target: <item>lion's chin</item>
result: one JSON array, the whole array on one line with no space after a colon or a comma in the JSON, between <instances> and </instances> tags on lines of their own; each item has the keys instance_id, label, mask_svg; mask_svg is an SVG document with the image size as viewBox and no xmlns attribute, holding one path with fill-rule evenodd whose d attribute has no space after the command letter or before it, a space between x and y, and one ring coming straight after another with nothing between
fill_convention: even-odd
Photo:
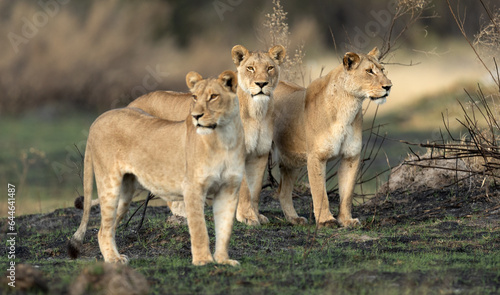
<instances>
[{"instance_id":1,"label":"lion's chin","mask_svg":"<svg viewBox=\"0 0 500 295\"><path fill-rule=\"evenodd\" d=\"M269 100L270 96L265 94L261 92L261 93L253 95L252 96L253 100L256 101L265 101Z\"/></svg>"},{"instance_id":2,"label":"lion's chin","mask_svg":"<svg viewBox=\"0 0 500 295\"><path fill-rule=\"evenodd\" d=\"M372 98L372 99L376 104L381 105L385 103L386 101L386 97L388 96L383 96L385 97L377 98Z\"/></svg>"},{"instance_id":3,"label":"lion's chin","mask_svg":"<svg viewBox=\"0 0 500 295\"><path fill-rule=\"evenodd\" d=\"M380 105L384 104L386 101L386 99L389 94L387 92L385 95L381 96L370 96L369 98L377 104Z\"/></svg>"},{"instance_id":4,"label":"lion's chin","mask_svg":"<svg viewBox=\"0 0 500 295\"><path fill-rule=\"evenodd\" d=\"M197 134L202 135L208 135L212 133L213 133L214 129L203 127L198 127L196 130Z\"/></svg>"}]
</instances>

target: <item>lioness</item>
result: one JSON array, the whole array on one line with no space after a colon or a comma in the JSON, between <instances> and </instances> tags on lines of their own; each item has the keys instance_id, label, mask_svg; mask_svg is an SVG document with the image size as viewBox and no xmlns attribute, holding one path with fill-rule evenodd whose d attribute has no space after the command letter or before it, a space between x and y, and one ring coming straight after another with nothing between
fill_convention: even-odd
<instances>
[{"instance_id":1,"label":"lioness","mask_svg":"<svg viewBox=\"0 0 500 295\"><path fill-rule=\"evenodd\" d=\"M341 161L338 173L340 204L338 223L343 226L357 225L360 220L352 218L351 212L353 191L360 161L360 155L362 144L362 104L364 99L370 99L379 104L384 103L393 85L384 73L384 69L378 61L379 50L375 48L366 55L348 52L344 55L342 64L324 76L313 81L306 89L289 83L281 82L275 91L275 122L273 139L278 151L281 177L279 191L279 200L287 220L294 224L306 223L306 219L297 215L292 203L292 190L300 168L307 165L308 174L313 201L315 219L318 226L332 226L336 221L330 211L325 184L326 162L341 156Z\"/></svg>"},{"instance_id":2,"label":"lioness","mask_svg":"<svg viewBox=\"0 0 500 295\"><path fill-rule=\"evenodd\" d=\"M251 52L241 45L237 45L232 48L231 54L238 71L238 88L237 92L240 105L240 113L245 134L246 157L245 164L246 176L243 180L240 192L239 203L236 216L238 221L251 225L258 225L269 222L267 218L258 212L258 203L264 174L269 153L271 149L273 124L273 110L274 106L273 93L279 81L279 68L286 54L283 46L279 45L271 47L267 52ZM155 116L171 120L178 120L187 114L189 110L189 104L187 99L190 95L186 93L180 93L168 91L156 91L138 98L128 106L139 108ZM182 203L168 203L174 214L185 216Z\"/></svg>"},{"instance_id":3,"label":"lioness","mask_svg":"<svg viewBox=\"0 0 500 295\"><path fill-rule=\"evenodd\" d=\"M111 110L100 116L92 125L90 129L85 156L84 185L85 204L81 225L69 243L69 252L72 257L77 256L85 234L89 217L94 171L101 208L101 226L98 236L99 246L105 261L127 263L127 256L119 254L115 241L116 227L127 211L131 200L136 190L149 190L154 194L167 200L184 200L191 239L192 262L196 265L201 265L215 261L222 264L238 265L237 261L229 259L228 246L237 205L239 189L244 172L245 150L244 134L239 112L239 105L236 93L237 81L236 73L226 70L216 79L203 79L198 73L190 72L185 79L192 93L191 111L183 121L177 122L168 121L154 117L137 108L127 108ZM216 236L215 252L212 257L209 246L209 239L204 216L204 208L206 199L213 199L213 206Z\"/></svg>"}]
</instances>

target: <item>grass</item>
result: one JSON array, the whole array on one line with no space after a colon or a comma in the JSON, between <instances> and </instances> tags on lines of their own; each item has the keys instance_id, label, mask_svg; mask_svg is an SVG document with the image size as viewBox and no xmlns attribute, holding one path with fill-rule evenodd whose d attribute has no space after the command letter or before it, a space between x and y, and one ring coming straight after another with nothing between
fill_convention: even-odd
<instances>
[{"instance_id":1,"label":"grass","mask_svg":"<svg viewBox=\"0 0 500 295\"><path fill-rule=\"evenodd\" d=\"M76 149L75 144L83 153L89 127L97 115L93 113L81 111L67 111L63 112L54 106L50 106L40 111L26 113L20 117L12 116L3 116L0 120L0 133L9 140L0 141L0 148L3 152L0 156L0 177L3 181L2 186L6 187L8 182L17 186L16 214L22 214L48 212L56 208L71 206L77 194L76 189L82 194L81 181L78 175L78 167L74 164L80 164L81 159ZM0 216L5 216L7 210L6 203L1 203L0 208Z\"/></svg>"},{"instance_id":2,"label":"grass","mask_svg":"<svg viewBox=\"0 0 500 295\"><path fill-rule=\"evenodd\" d=\"M314 226L291 226L272 216L270 225L254 228L239 223L235 224L230 247L230 257L240 260L241 266L233 267L213 264L201 267L192 266L189 248L189 233L186 225L165 224L165 217L149 215L139 236L121 228L116 235L120 251L131 256L130 266L148 279L151 294L368 294L435 294L439 293L494 294L500 290L500 227L496 226L475 226L475 219L445 218L418 223L413 221L393 226L366 226L356 229L323 229L315 233ZM85 242L87 253L80 259L71 262L65 255L65 243L76 228L76 224L45 231L32 231L28 228L20 229L20 251L30 251L16 262L37 265L49 280L49 286L53 292L64 292L82 269L93 264L96 260L90 252L97 253L98 249L95 233L88 235ZM214 225L210 210L206 211L212 246L214 245ZM72 209L63 209L56 217L67 222ZM6 255L1 255L0 263L8 263Z\"/></svg>"}]
</instances>

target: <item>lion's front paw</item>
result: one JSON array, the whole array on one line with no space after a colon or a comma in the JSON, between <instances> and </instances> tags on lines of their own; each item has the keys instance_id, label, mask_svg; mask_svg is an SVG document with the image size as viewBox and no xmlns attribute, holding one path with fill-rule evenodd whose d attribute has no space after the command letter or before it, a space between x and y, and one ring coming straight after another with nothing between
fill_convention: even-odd
<instances>
[{"instance_id":1,"label":"lion's front paw","mask_svg":"<svg viewBox=\"0 0 500 295\"><path fill-rule=\"evenodd\" d=\"M339 224L344 227L355 227L360 225L360 222L358 218L340 219L339 217Z\"/></svg>"},{"instance_id":2,"label":"lion's front paw","mask_svg":"<svg viewBox=\"0 0 500 295\"><path fill-rule=\"evenodd\" d=\"M260 226L261 224L259 220L256 216L250 216L246 215L246 216L238 214L237 213L236 218L239 222L245 223L246 225L253 226Z\"/></svg>"},{"instance_id":3,"label":"lion's front paw","mask_svg":"<svg viewBox=\"0 0 500 295\"><path fill-rule=\"evenodd\" d=\"M288 221L294 225L306 225L308 222L306 218L302 217L298 217L296 218L292 218Z\"/></svg>"},{"instance_id":4,"label":"lion's front paw","mask_svg":"<svg viewBox=\"0 0 500 295\"><path fill-rule=\"evenodd\" d=\"M212 257L212 259L206 258L208 259L198 259L194 260L193 258L193 265L198 266L202 266L207 264L215 262L214 261Z\"/></svg>"},{"instance_id":5,"label":"lion's front paw","mask_svg":"<svg viewBox=\"0 0 500 295\"><path fill-rule=\"evenodd\" d=\"M118 256L110 259L107 261L105 262L114 263L128 264L129 260L127 256L122 254Z\"/></svg>"},{"instance_id":6,"label":"lion's front paw","mask_svg":"<svg viewBox=\"0 0 500 295\"><path fill-rule=\"evenodd\" d=\"M268 224L270 222L268 218L265 216L261 214L259 214L259 221L261 225L264 224Z\"/></svg>"},{"instance_id":7,"label":"lion's front paw","mask_svg":"<svg viewBox=\"0 0 500 295\"><path fill-rule=\"evenodd\" d=\"M320 228L334 228L338 226L338 223L336 219L331 219L326 221L317 223L317 227Z\"/></svg>"},{"instance_id":8,"label":"lion's front paw","mask_svg":"<svg viewBox=\"0 0 500 295\"><path fill-rule=\"evenodd\" d=\"M227 259L226 260L218 261L216 262L219 264L221 264L233 266L239 266L240 264L237 260Z\"/></svg>"}]
</instances>

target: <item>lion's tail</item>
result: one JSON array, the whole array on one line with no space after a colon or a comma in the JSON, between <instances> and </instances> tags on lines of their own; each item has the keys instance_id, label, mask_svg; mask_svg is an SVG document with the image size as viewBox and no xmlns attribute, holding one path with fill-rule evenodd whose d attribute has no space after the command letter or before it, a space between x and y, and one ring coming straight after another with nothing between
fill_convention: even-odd
<instances>
[{"instance_id":1,"label":"lion's tail","mask_svg":"<svg viewBox=\"0 0 500 295\"><path fill-rule=\"evenodd\" d=\"M87 228L88 223L90 216L90 211L92 204L92 200L93 182L94 174L92 158L92 153L90 145L87 143L84 162L84 178L83 176L84 183L84 199L83 210L84 210L80 226L71 239L68 244L68 252L69 256L73 259L77 258L80 252Z\"/></svg>"},{"instance_id":2,"label":"lion's tail","mask_svg":"<svg viewBox=\"0 0 500 295\"><path fill-rule=\"evenodd\" d=\"M75 199L74 204L75 208L82 210L84 209L84 196L80 196ZM100 204L98 197L97 199L92 199L91 206L92 207Z\"/></svg>"}]
</instances>

